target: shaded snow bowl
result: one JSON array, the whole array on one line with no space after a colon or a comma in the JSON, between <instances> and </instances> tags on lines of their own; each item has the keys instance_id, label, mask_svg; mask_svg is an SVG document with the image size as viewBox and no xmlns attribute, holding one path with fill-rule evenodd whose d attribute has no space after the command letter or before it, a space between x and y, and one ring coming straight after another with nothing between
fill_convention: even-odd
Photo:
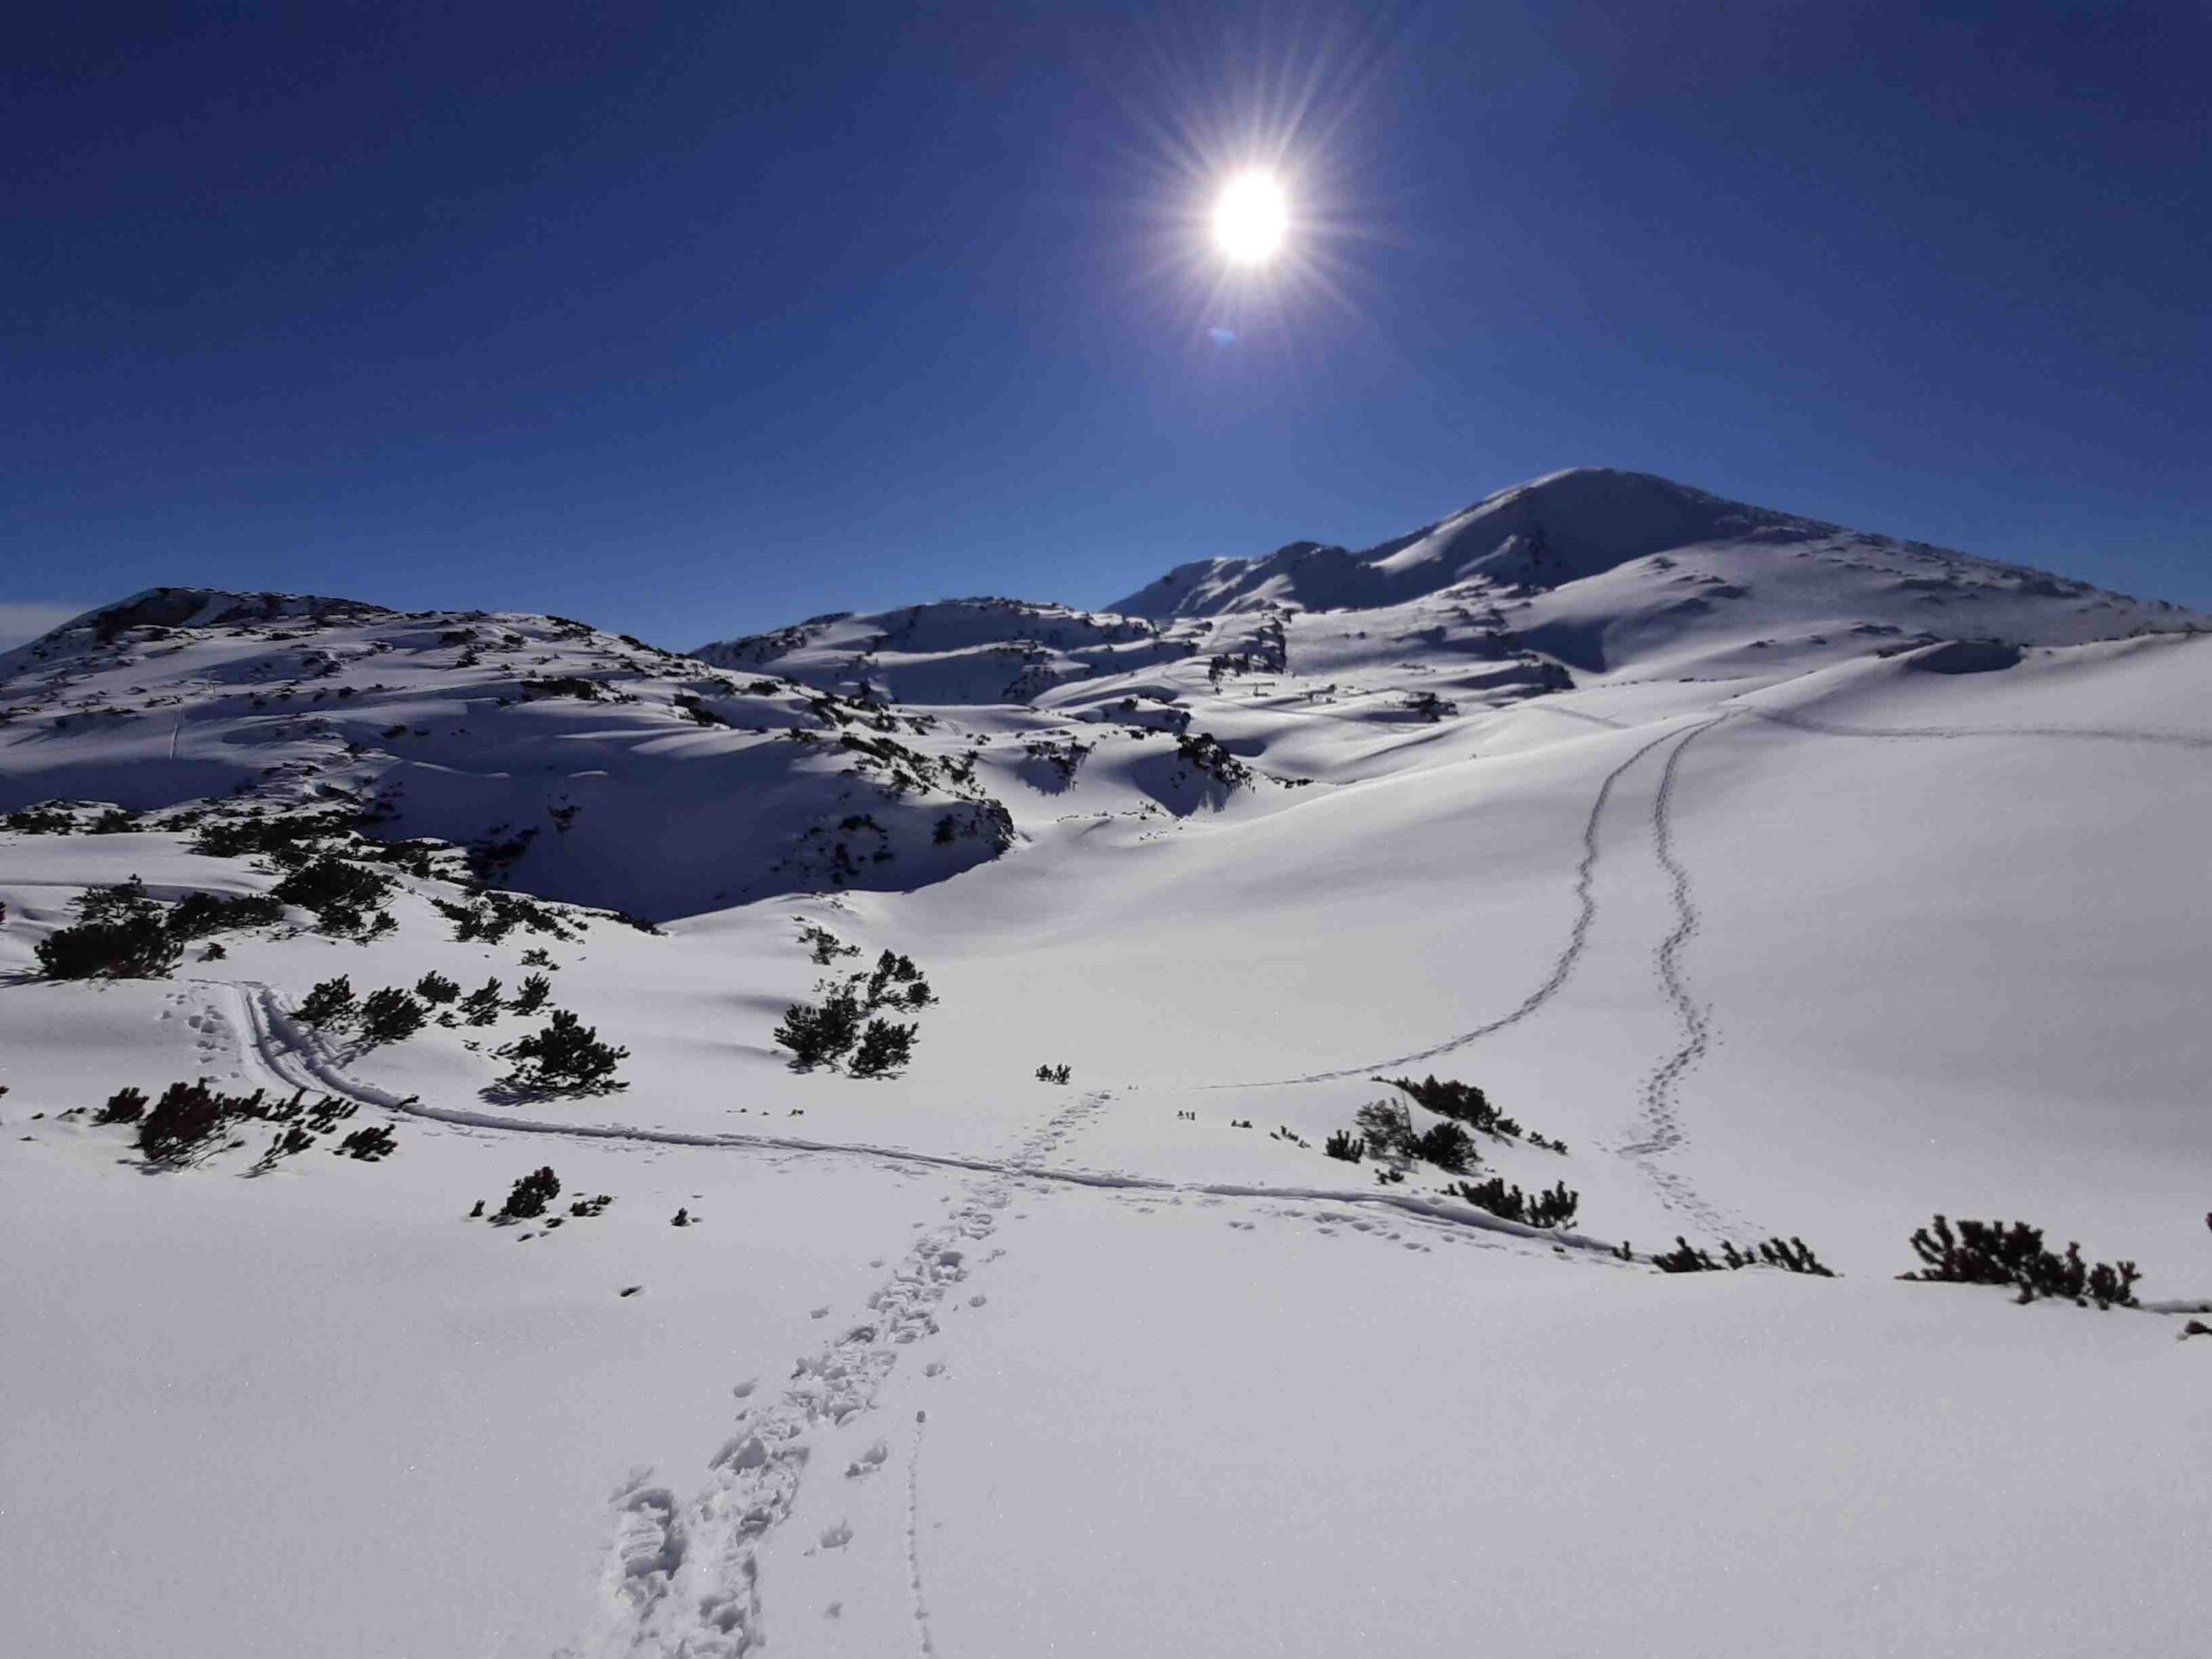
<instances>
[{"instance_id":1,"label":"shaded snow bowl","mask_svg":"<svg viewBox=\"0 0 2212 1659\"><path fill-rule=\"evenodd\" d=\"M2023 653L2018 645L1998 640L1947 641L1910 656L1905 665L1910 671L1950 675L1962 675L2009 670L2022 660Z\"/></svg>"}]
</instances>

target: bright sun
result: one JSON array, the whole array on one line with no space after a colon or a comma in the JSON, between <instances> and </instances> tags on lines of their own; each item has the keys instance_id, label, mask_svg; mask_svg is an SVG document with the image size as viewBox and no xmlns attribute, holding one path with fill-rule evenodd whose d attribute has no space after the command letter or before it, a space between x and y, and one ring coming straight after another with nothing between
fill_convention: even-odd
<instances>
[{"instance_id":1,"label":"bright sun","mask_svg":"<svg viewBox=\"0 0 2212 1659\"><path fill-rule=\"evenodd\" d=\"M1251 265L1266 263L1281 247L1288 226L1288 201L1281 182L1272 175L1256 168L1236 175L1223 188L1213 209L1211 224L1215 242L1223 254L1234 264Z\"/></svg>"}]
</instances>

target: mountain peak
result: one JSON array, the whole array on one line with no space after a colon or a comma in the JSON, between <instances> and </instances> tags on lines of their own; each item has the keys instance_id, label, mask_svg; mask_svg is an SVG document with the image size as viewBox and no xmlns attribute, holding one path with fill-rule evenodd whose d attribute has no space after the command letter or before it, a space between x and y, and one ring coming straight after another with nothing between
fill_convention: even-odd
<instances>
[{"instance_id":1,"label":"mountain peak","mask_svg":"<svg viewBox=\"0 0 2212 1659\"><path fill-rule=\"evenodd\" d=\"M1299 541L1258 559L1219 559L1185 565L1109 608L1152 619L1210 614L1283 603L1313 611L1395 604L1475 576L1546 587L1591 575L1649 555L1702 543L1808 540L1843 533L1839 527L1734 500L1649 474L1587 466L1558 471L1502 489L1428 526L1358 552Z\"/></svg>"},{"instance_id":2,"label":"mountain peak","mask_svg":"<svg viewBox=\"0 0 2212 1659\"><path fill-rule=\"evenodd\" d=\"M343 618L361 619L393 615L386 607L351 599L269 591L238 591L188 586L156 586L86 611L61 624L18 650L34 657L48 655L63 643L103 644L135 627L205 628L295 620L319 623Z\"/></svg>"}]
</instances>

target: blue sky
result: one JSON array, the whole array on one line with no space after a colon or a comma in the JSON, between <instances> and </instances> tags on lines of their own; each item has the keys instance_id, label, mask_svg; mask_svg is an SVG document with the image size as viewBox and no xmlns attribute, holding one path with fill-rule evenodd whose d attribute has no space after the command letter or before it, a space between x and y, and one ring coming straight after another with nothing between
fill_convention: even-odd
<instances>
[{"instance_id":1,"label":"blue sky","mask_svg":"<svg viewBox=\"0 0 2212 1659\"><path fill-rule=\"evenodd\" d=\"M1369 543L1524 477L1581 462L1640 467L1764 504L2047 566L2151 595L2211 606L2212 188L2203 113L2212 17L2201 3L1528 3L1397 8L565 4L48 9L0 67L0 143L10 157L9 235L0 262L0 627L161 582L334 592L397 604L554 610L681 645L826 611L982 591L1103 603L1183 560L1313 539ZM1258 158L1284 171L1300 219L1275 265L1226 279L1205 235L1204 203L1224 171Z\"/></svg>"}]
</instances>

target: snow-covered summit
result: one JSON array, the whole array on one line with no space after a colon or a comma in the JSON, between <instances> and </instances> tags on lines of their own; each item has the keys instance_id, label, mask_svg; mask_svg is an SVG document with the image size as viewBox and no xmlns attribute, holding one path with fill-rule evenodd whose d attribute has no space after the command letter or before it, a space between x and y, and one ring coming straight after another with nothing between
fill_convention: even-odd
<instances>
[{"instance_id":1,"label":"snow-covered summit","mask_svg":"<svg viewBox=\"0 0 2212 1659\"><path fill-rule=\"evenodd\" d=\"M1185 564L1109 608L1154 620L1289 604L1307 610L1368 608L1400 603L1478 576L1495 582L1550 587L1604 572L1628 561L1687 546L1726 543L1798 543L1843 533L1836 527L1728 499L1650 474L1593 467L1563 470L1497 492L1440 522L1361 551L1301 540L1258 558L1220 558Z\"/></svg>"},{"instance_id":2,"label":"snow-covered summit","mask_svg":"<svg viewBox=\"0 0 2212 1659\"><path fill-rule=\"evenodd\" d=\"M696 656L724 666L772 671L823 688L922 703L1054 702L1108 691L1122 677L1147 690L1174 664L1288 654L1311 665L1382 671L1414 655L1548 661L1568 673L1758 674L1937 640L1999 639L2023 645L2057 645L2206 626L2206 619L2024 566L1847 528L1734 500L1643 473L1581 467L1500 490L1443 520L1361 551L1303 540L1255 558L1217 558L1185 564L1099 613L1012 600L954 600L864 614L843 613L698 649Z\"/></svg>"},{"instance_id":3,"label":"snow-covered summit","mask_svg":"<svg viewBox=\"0 0 2212 1659\"><path fill-rule=\"evenodd\" d=\"M1853 530L1737 501L1649 474L1596 467L1560 471L1496 493L1438 523L1362 551L1299 541L1261 558L1209 560L1182 566L1109 608L1159 620L1277 607L1313 611L1386 607L1462 586L1530 592L1554 590L1661 556L1730 559L1739 574L1830 592L1856 585L1853 601L1871 613L1860 620L1903 620L1874 613L1929 601L2049 601L2050 605L2010 607L2004 622L2038 639L2093 637L2112 625L2154 626L2171 620L2175 607L2099 590L2086 583L1985 557ZM1867 580L1840 584L1837 573L1853 569ZM2088 627L2067 619L2102 612Z\"/></svg>"}]
</instances>

